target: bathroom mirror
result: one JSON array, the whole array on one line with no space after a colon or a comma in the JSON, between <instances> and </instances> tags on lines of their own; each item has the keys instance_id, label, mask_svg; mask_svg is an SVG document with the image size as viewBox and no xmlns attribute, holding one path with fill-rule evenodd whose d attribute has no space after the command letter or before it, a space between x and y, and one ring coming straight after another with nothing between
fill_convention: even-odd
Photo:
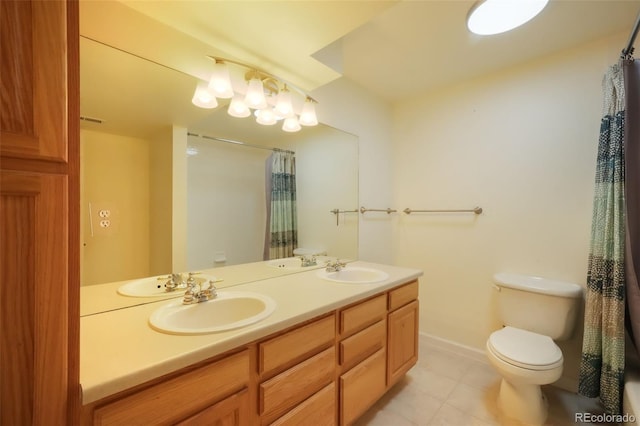
<instances>
[{"instance_id":1,"label":"bathroom mirror","mask_svg":"<svg viewBox=\"0 0 640 426\"><path fill-rule=\"evenodd\" d=\"M237 284L299 271L237 266L261 262L266 227L265 164L273 149L294 151L296 156L298 217L298 246L326 251L330 256L357 259L357 214L332 214L333 209L352 210L358 207L358 137L322 124L286 134L279 126L261 126L251 118L230 118L222 101L215 110L200 109L190 102L198 79L179 71L81 36L80 42L81 82L81 271L83 315L156 301L115 295L114 287L98 289L103 284L178 272L200 270L218 276L233 275L228 283Z\"/></svg>"}]
</instances>

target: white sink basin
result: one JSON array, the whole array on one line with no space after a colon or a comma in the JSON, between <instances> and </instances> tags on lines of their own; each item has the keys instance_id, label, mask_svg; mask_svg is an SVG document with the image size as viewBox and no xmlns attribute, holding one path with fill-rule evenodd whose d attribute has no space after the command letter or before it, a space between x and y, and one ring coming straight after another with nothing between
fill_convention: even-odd
<instances>
[{"instance_id":1,"label":"white sink basin","mask_svg":"<svg viewBox=\"0 0 640 426\"><path fill-rule=\"evenodd\" d=\"M230 330L250 325L266 318L275 310L276 302L268 296L249 292L219 291L216 298L208 301L189 305L182 304L182 300L176 300L162 306L153 312L149 320L151 326L156 330L170 334L191 335L212 333Z\"/></svg>"},{"instance_id":2,"label":"white sink basin","mask_svg":"<svg viewBox=\"0 0 640 426\"><path fill-rule=\"evenodd\" d=\"M293 257L278 259L267 261L267 266L274 268L290 270L304 270L320 266L324 266L330 258L327 256L316 256L316 265L301 267L301 257Z\"/></svg>"},{"instance_id":3,"label":"white sink basin","mask_svg":"<svg viewBox=\"0 0 640 426\"><path fill-rule=\"evenodd\" d=\"M117 291L120 295L132 297L162 297L181 296L186 290L186 288L178 288L170 292L165 291L165 284L169 279L165 276L160 277L153 277L134 280L128 282L119 287ZM216 281L215 277L199 275L200 276L194 277L197 283L201 284L212 280Z\"/></svg>"},{"instance_id":4,"label":"white sink basin","mask_svg":"<svg viewBox=\"0 0 640 426\"><path fill-rule=\"evenodd\" d=\"M337 272L328 272L324 269L318 271L318 276L326 280L340 283L359 284L366 284L380 282L389 278L389 273L375 269L348 265Z\"/></svg>"}]
</instances>

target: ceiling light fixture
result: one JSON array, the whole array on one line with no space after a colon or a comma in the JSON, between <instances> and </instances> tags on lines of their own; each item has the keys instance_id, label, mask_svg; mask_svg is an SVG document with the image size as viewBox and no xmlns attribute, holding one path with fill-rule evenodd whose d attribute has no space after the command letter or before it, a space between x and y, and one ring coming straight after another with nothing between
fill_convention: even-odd
<instances>
[{"instance_id":1,"label":"ceiling light fixture","mask_svg":"<svg viewBox=\"0 0 640 426\"><path fill-rule=\"evenodd\" d=\"M279 121L283 121L282 129L287 132L295 132L300 130L301 126L314 126L318 124L315 108L316 100L294 85L258 68L232 60L211 56L207 56L215 62L209 83L199 82L192 100L193 104L202 108L214 108L218 106L216 98L223 99L231 99L227 112L231 116L241 118L250 116L253 109L257 123L264 125L274 125ZM232 87L231 71L238 71L238 69L244 73L243 77L246 84L239 88ZM296 117L296 110L292 93L299 95L300 114ZM228 64L232 64L236 69L230 70Z\"/></svg>"},{"instance_id":2,"label":"ceiling light fixture","mask_svg":"<svg viewBox=\"0 0 640 426\"><path fill-rule=\"evenodd\" d=\"M484 0L475 4L472 8L467 19L467 26L470 31L479 35L490 35L502 33L511 30L524 24L539 14L547 5L549 0Z\"/></svg>"}]
</instances>

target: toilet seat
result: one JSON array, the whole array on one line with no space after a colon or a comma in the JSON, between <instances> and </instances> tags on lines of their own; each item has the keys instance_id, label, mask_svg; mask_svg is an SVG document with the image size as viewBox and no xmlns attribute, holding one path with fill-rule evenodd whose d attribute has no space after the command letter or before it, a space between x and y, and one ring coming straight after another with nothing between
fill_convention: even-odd
<instances>
[{"instance_id":1,"label":"toilet seat","mask_svg":"<svg viewBox=\"0 0 640 426\"><path fill-rule=\"evenodd\" d=\"M488 339L488 346L491 351L496 357L505 362L512 365L530 370L550 370L563 365L563 358L561 350L550 337L524 330L506 326L503 329L493 332Z\"/></svg>"}]
</instances>

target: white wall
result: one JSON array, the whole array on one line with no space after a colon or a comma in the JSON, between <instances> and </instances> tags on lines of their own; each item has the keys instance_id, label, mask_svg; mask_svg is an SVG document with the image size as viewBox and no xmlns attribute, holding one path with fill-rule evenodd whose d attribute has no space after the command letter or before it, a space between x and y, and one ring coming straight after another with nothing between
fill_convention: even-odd
<instances>
[{"instance_id":1,"label":"white wall","mask_svg":"<svg viewBox=\"0 0 640 426\"><path fill-rule=\"evenodd\" d=\"M319 119L326 124L359 136L359 203L369 208L386 208L392 205L392 176L391 109L390 105L345 78L341 78L314 91L311 95L320 102L316 108ZM359 215L359 259L383 263L392 263L393 259L391 246L392 228L392 218L384 214L375 214Z\"/></svg>"},{"instance_id":2,"label":"white wall","mask_svg":"<svg viewBox=\"0 0 640 426\"><path fill-rule=\"evenodd\" d=\"M393 233L394 263L424 269L420 292L421 306L420 331L482 350L489 333L501 326L495 315L495 296L491 286L493 274L500 271L540 275L585 285L590 233L593 185L602 100L601 79L607 67L615 62L624 41L623 34L521 66L446 88L435 93L398 104L394 110L394 204L402 208L424 209L471 208L477 205L485 209L481 216L449 214L399 216ZM565 377L576 378L582 331L578 330L573 340L562 345L565 353Z\"/></svg>"}]
</instances>

